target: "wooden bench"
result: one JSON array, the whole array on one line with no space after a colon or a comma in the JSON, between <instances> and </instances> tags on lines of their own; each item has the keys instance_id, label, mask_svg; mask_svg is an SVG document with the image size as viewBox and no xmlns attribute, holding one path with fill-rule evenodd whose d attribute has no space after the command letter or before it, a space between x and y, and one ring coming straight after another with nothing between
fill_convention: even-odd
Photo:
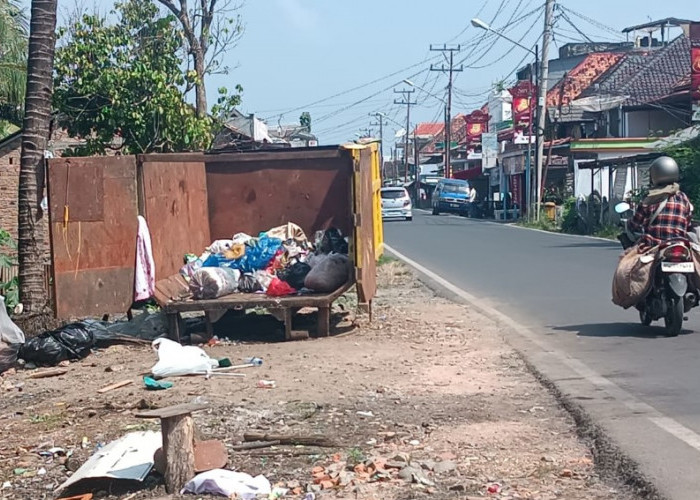
<instances>
[{"instance_id":1,"label":"wooden bench","mask_svg":"<svg viewBox=\"0 0 700 500\"><path fill-rule=\"evenodd\" d=\"M191 300L188 284L181 276L177 275L158 282L156 289L156 299L161 306L168 319L169 325L169 335L172 340L179 342L181 333L181 314L187 312L204 312L208 336L214 335L212 323L216 321L228 310L244 311L248 309L261 308L268 309L273 316L284 324L286 340L308 338L308 332L295 332L292 327L292 318L301 308L314 308L318 310L317 330L318 336L325 337L330 334L330 313L333 302L349 290L355 284L350 281L332 293L322 294L295 295L280 297L272 297L262 294L235 293L215 299L205 300Z\"/></svg>"}]
</instances>

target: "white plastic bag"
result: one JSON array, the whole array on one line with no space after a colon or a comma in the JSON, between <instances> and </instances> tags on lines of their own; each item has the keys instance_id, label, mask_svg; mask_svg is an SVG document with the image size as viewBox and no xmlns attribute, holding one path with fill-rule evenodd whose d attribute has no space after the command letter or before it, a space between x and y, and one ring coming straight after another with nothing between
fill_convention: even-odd
<instances>
[{"instance_id":1,"label":"white plastic bag","mask_svg":"<svg viewBox=\"0 0 700 500\"><path fill-rule=\"evenodd\" d=\"M210 374L213 368L218 366L218 361L209 357L205 351L198 347L194 346L183 346L176 342L163 338L153 340L152 347L157 353L159 361L152 367L151 372L155 377L160 378L198 374Z\"/></svg>"},{"instance_id":2,"label":"white plastic bag","mask_svg":"<svg viewBox=\"0 0 700 500\"><path fill-rule=\"evenodd\" d=\"M12 321L7 312L5 304L5 298L0 294L0 341L1 341L7 344L23 344L25 341L25 337L23 331Z\"/></svg>"},{"instance_id":3,"label":"white plastic bag","mask_svg":"<svg viewBox=\"0 0 700 500\"><path fill-rule=\"evenodd\" d=\"M240 277L240 270L221 267L202 267L195 271L190 280L189 287L195 299L215 299L233 293L237 290Z\"/></svg>"},{"instance_id":4,"label":"white plastic bag","mask_svg":"<svg viewBox=\"0 0 700 500\"><path fill-rule=\"evenodd\" d=\"M220 240L215 240L206 250L212 254L222 254L228 250L230 250L233 244L233 240L227 240L224 239Z\"/></svg>"},{"instance_id":5,"label":"white plastic bag","mask_svg":"<svg viewBox=\"0 0 700 500\"><path fill-rule=\"evenodd\" d=\"M270 495L272 491L271 485L268 479L264 476L260 475L253 477L245 473L221 469L216 469L196 475L193 479L186 483L181 493L206 494L217 494L231 498L254 499L259 495Z\"/></svg>"}]
</instances>

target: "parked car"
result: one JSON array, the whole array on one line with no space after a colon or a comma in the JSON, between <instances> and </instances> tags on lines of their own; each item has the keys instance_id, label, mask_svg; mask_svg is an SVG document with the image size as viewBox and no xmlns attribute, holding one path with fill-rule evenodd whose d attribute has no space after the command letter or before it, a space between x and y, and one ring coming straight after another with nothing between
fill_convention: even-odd
<instances>
[{"instance_id":1,"label":"parked car","mask_svg":"<svg viewBox=\"0 0 700 500\"><path fill-rule=\"evenodd\" d=\"M406 189L402 187L385 187L381 189L382 217L384 219L400 218L408 221L412 221L412 205L410 197Z\"/></svg>"},{"instance_id":2,"label":"parked car","mask_svg":"<svg viewBox=\"0 0 700 500\"><path fill-rule=\"evenodd\" d=\"M438 215L443 212L450 213L464 214L468 206L468 196L469 182L462 180L445 178L440 180L436 188L433 193L431 201L433 215Z\"/></svg>"}]
</instances>

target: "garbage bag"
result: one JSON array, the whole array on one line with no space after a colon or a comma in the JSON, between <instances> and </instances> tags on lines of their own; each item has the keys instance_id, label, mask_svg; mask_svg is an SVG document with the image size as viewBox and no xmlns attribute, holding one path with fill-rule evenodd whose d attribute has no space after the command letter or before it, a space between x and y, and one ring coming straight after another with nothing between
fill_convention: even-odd
<instances>
[{"instance_id":1,"label":"garbage bag","mask_svg":"<svg viewBox=\"0 0 700 500\"><path fill-rule=\"evenodd\" d=\"M315 259L311 269L304 280L305 287L316 292L322 292L326 293L335 291L348 281L350 265L347 255L333 253L323 257L318 257Z\"/></svg>"},{"instance_id":2,"label":"garbage bag","mask_svg":"<svg viewBox=\"0 0 700 500\"><path fill-rule=\"evenodd\" d=\"M9 316L5 304L5 298L0 294L0 341L9 344L21 344L25 342L25 337L22 331L12 320Z\"/></svg>"},{"instance_id":3,"label":"garbage bag","mask_svg":"<svg viewBox=\"0 0 700 500\"><path fill-rule=\"evenodd\" d=\"M254 293L263 290L261 285L254 275L250 274L243 274L240 278L238 288L240 292L245 293Z\"/></svg>"},{"instance_id":4,"label":"garbage bag","mask_svg":"<svg viewBox=\"0 0 700 500\"><path fill-rule=\"evenodd\" d=\"M290 286L287 282L283 281L276 276L271 282L266 291L267 296L277 297L290 295L296 293L296 290Z\"/></svg>"},{"instance_id":5,"label":"garbage bag","mask_svg":"<svg viewBox=\"0 0 700 500\"><path fill-rule=\"evenodd\" d=\"M13 344L9 345L3 342L0 342L0 374L11 368L15 365L18 359L21 344Z\"/></svg>"},{"instance_id":6,"label":"garbage bag","mask_svg":"<svg viewBox=\"0 0 700 500\"><path fill-rule=\"evenodd\" d=\"M103 340L108 341L112 339L112 334L123 335L144 340L153 340L168 334L168 324L166 316L163 312L158 312L152 313L146 311L134 317L129 321L118 321L104 326L105 333L103 336L99 328L92 329L96 341Z\"/></svg>"},{"instance_id":7,"label":"garbage bag","mask_svg":"<svg viewBox=\"0 0 700 500\"><path fill-rule=\"evenodd\" d=\"M221 469L214 469L197 475L191 480L186 483L182 491L197 494L212 494L224 496L228 498L256 498L260 495L270 495L272 491L272 487L270 481L264 476L260 475L253 477L245 473Z\"/></svg>"},{"instance_id":8,"label":"garbage bag","mask_svg":"<svg viewBox=\"0 0 700 500\"><path fill-rule=\"evenodd\" d=\"M70 359L81 359L87 356L94 344L94 338L88 322L75 322L55 330L43 333L37 337L30 339L21 347L19 356L26 361L36 363L37 365L54 366L62 361Z\"/></svg>"},{"instance_id":9,"label":"garbage bag","mask_svg":"<svg viewBox=\"0 0 700 500\"><path fill-rule=\"evenodd\" d=\"M335 253L348 254L348 244L339 229L333 227L328 229L321 234L317 234L317 240L316 244L318 252L324 254Z\"/></svg>"},{"instance_id":10,"label":"garbage bag","mask_svg":"<svg viewBox=\"0 0 700 500\"><path fill-rule=\"evenodd\" d=\"M267 271L257 271L253 274L256 279L261 286L263 291L267 291L267 290L275 276Z\"/></svg>"},{"instance_id":11,"label":"garbage bag","mask_svg":"<svg viewBox=\"0 0 700 500\"><path fill-rule=\"evenodd\" d=\"M206 374L211 373L212 369L218 366L218 361L209 357L203 349L195 346L183 346L178 343L164 338L157 339L152 343L152 347L156 352L158 357L158 361L151 370L154 377L161 378L175 376L180 376L198 374Z\"/></svg>"},{"instance_id":12,"label":"garbage bag","mask_svg":"<svg viewBox=\"0 0 700 500\"><path fill-rule=\"evenodd\" d=\"M189 287L195 299L213 299L233 293L237 290L240 275L240 271L235 269L216 267L205 267L196 271L190 280Z\"/></svg>"},{"instance_id":13,"label":"garbage bag","mask_svg":"<svg viewBox=\"0 0 700 500\"><path fill-rule=\"evenodd\" d=\"M298 290L304 287L304 282L306 277L312 268L309 264L301 262L297 262L284 270L277 274L279 278L289 284L293 288Z\"/></svg>"}]
</instances>

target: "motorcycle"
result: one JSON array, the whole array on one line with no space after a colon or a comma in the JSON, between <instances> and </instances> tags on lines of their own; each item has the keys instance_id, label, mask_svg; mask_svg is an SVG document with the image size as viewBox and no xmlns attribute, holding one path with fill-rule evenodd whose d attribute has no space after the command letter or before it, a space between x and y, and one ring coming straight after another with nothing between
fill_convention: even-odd
<instances>
[{"instance_id":1,"label":"motorcycle","mask_svg":"<svg viewBox=\"0 0 700 500\"><path fill-rule=\"evenodd\" d=\"M654 321L664 320L667 336L676 336L680 333L686 313L698 305L700 296L692 283L692 278L695 273L695 264L692 256L691 239L683 239L665 242L660 246L656 255L643 255L641 259L654 259L655 263L652 270L652 282L649 292L636 307L639 312L640 320L643 325L648 326ZM624 226L624 231L618 237L624 249L632 247L641 235L628 231L626 214L632 212L629 204L622 202L615 207L616 212L622 216L620 224ZM695 231L689 233L690 238L695 237Z\"/></svg>"}]
</instances>

